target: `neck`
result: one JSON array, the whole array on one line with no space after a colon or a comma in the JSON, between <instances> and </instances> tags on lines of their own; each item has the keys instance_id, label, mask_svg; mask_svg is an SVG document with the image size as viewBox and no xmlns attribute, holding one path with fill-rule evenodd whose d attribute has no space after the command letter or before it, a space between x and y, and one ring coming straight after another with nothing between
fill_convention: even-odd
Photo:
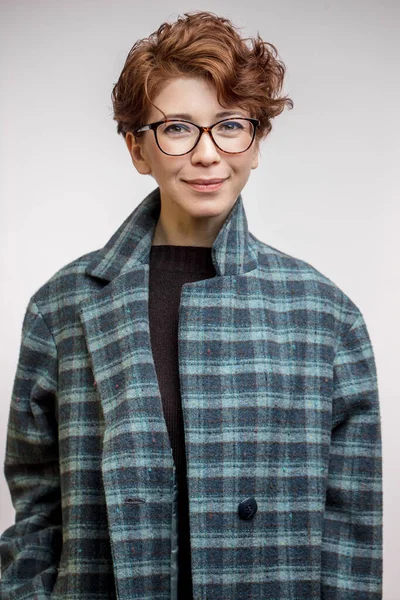
<instances>
[{"instance_id":1,"label":"neck","mask_svg":"<svg viewBox=\"0 0 400 600\"><path fill-rule=\"evenodd\" d=\"M169 218L161 211L159 218L156 224L152 242L152 245L168 245L185 246L212 247L214 241L224 220L218 219L205 218L193 219L188 223L183 223L182 221Z\"/></svg>"}]
</instances>

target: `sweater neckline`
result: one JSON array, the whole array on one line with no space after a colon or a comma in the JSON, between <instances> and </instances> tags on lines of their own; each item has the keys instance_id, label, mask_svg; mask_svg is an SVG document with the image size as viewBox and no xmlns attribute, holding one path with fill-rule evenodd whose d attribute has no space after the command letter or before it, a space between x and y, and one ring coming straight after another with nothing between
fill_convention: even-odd
<instances>
[{"instance_id":1,"label":"sweater neckline","mask_svg":"<svg viewBox=\"0 0 400 600\"><path fill-rule=\"evenodd\" d=\"M150 249L150 268L160 270L176 271L195 272L215 272L211 254L212 247L190 246L168 245L152 245Z\"/></svg>"}]
</instances>

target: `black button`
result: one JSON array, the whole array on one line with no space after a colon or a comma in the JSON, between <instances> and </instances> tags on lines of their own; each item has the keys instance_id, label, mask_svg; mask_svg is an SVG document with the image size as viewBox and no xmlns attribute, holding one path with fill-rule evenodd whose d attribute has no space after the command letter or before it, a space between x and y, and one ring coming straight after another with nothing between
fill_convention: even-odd
<instances>
[{"instance_id":1,"label":"black button","mask_svg":"<svg viewBox=\"0 0 400 600\"><path fill-rule=\"evenodd\" d=\"M250 497L239 503L238 508L239 517L242 519L247 520L251 519L256 514L258 506L256 501L254 497Z\"/></svg>"}]
</instances>

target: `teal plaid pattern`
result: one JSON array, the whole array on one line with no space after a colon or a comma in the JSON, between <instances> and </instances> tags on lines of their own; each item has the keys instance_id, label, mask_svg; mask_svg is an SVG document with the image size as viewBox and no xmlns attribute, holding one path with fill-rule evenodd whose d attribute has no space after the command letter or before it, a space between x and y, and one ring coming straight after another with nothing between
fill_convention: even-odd
<instances>
[{"instance_id":1,"label":"teal plaid pattern","mask_svg":"<svg viewBox=\"0 0 400 600\"><path fill-rule=\"evenodd\" d=\"M216 277L183 285L179 317L179 366L185 431L190 514L194 600L377 600L382 598L382 490L380 417L376 370L371 342L360 310L332 281L308 264L263 243L250 233L240 195L213 243L212 254ZM16 512L16 522L2 534L0 544L2 562L1 599L10 600L171 599L171 577L176 567L172 542L175 471L150 344L148 314L149 251L160 208L160 193L158 187L138 205L103 249L81 257L59 271L31 297L23 324L21 348L11 403L5 469ZM259 507L251 521L238 518L238 503L253 495Z\"/></svg>"}]
</instances>

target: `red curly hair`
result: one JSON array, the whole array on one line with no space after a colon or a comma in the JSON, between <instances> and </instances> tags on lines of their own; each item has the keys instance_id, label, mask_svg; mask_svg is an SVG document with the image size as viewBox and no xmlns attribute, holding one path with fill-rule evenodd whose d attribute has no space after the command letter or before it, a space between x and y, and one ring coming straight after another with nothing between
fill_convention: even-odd
<instances>
[{"instance_id":1,"label":"red curly hair","mask_svg":"<svg viewBox=\"0 0 400 600\"><path fill-rule=\"evenodd\" d=\"M167 82L173 78L182 77L202 77L215 86L218 100L221 105L228 108L235 106L249 111L250 115L260 120L260 126L257 130L257 138L265 137L271 130L271 120L282 112L285 107L293 108L293 100L281 94L286 66L279 60L276 48L271 44L263 41L259 35L255 38L242 38L230 20L208 12L199 11L181 16L172 24L165 22L147 38L138 40L131 49L119 78L112 91L114 118L117 122L117 132L125 137L128 131L134 131L145 124L150 105Z\"/></svg>"}]
</instances>

